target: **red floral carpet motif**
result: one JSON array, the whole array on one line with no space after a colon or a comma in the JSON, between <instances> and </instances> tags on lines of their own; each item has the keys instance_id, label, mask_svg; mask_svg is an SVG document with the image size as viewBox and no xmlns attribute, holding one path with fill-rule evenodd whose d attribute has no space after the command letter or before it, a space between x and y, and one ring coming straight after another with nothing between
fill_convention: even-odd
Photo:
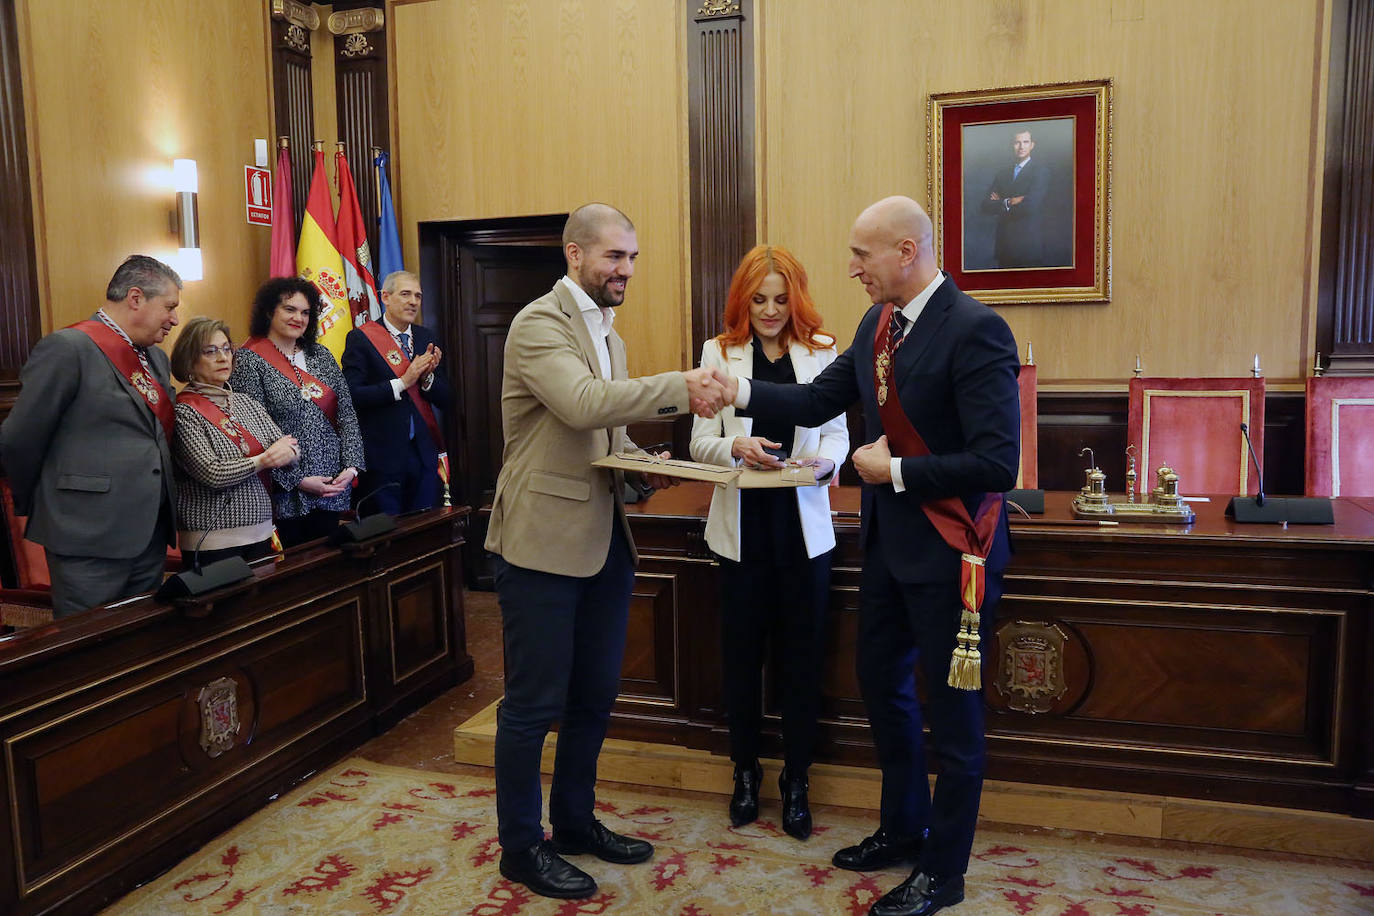
<instances>
[{"instance_id":1,"label":"red floral carpet motif","mask_svg":"<svg viewBox=\"0 0 1374 916\"><path fill-rule=\"evenodd\" d=\"M836 869L829 862L835 848L856 842L876 827L870 815L822 812L811 842L800 843L778 830L775 801L764 819L737 829L728 827L725 799L667 799L649 791L600 786L597 814L612 830L652 839L656 856L641 866L613 866L584 855L571 859L598 880L599 893L584 901L544 899L501 877L491 777L450 777L351 760L303 785L107 910L113 916L286 916L294 914L464 916L753 916L757 914L836 914L864 916L874 901L908 876L908 868L861 874ZM986 828L978 832L966 881L966 899L950 916L1370 916L1374 911L1374 864L1256 858L1195 848L1160 849L1146 843L1079 834L1030 834Z\"/></svg>"}]
</instances>

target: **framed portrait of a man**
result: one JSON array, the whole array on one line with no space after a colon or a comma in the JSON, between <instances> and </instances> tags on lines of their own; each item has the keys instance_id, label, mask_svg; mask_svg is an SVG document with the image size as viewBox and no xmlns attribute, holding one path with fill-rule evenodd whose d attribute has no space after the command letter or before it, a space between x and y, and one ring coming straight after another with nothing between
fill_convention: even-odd
<instances>
[{"instance_id":1,"label":"framed portrait of a man","mask_svg":"<svg viewBox=\"0 0 1374 916\"><path fill-rule=\"evenodd\" d=\"M1110 79L1086 82L934 94L929 101L929 190L937 257L960 288L986 303L1106 302L1110 300Z\"/></svg>"}]
</instances>

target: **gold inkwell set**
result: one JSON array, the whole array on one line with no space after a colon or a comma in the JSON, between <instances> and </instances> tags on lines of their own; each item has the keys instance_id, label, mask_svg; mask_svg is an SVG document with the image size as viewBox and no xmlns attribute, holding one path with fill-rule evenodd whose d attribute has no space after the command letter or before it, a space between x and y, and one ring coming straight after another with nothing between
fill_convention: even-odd
<instances>
[{"instance_id":1,"label":"gold inkwell set","mask_svg":"<svg viewBox=\"0 0 1374 916\"><path fill-rule=\"evenodd\" d=\"M1146 502L1137 502L1137 477L1134 445L1127 447L1128 468L1126 502L1112 502L1107 494L1105 473L1095 465L1095 459L1091 448L1084 448L1079 455L1088 455L1089 465L1085 472L1086 484L1072 500L1072 511L1076 518L1101 520L1110 519L1127 522L1191 524L1195 519L1195 514L1179 494L1179 476L1167 463L1157 469L1155 486Z\"/></svg>"}]
</instances>

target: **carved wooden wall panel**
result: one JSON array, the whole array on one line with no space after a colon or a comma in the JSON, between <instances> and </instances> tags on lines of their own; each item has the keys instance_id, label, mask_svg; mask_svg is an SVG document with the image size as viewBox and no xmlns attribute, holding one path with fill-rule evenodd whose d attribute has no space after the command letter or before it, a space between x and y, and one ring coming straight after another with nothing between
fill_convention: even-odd
<instances>
[{"instance_id":1,"label":"carved wooden wall panel","mask_svg":"<svg viewBox=\"0 0 1374 916\"><path fill-rule=\"evenodd\" d=\"M43 333L38 298L27 140L14 0L0 0L0 301L3 305L3 319L0 323L0 419L7 415L18 394L18 375L32 346Z\"/></svg>"},{"instance_id":2,"label":"carved wooden wall panel","mask_svg":"<svg viewBox=\"0 0 1374 916\"><path fill-rule=\"evenodd\" d=\"M378 199L373 147L390 152L389 125L389 103L384 5L380 0L344 0L334 4L334 13L329 17L328 26L335 36L335 85L339 139L345 143L345 153L354 178L375 272L378 247ZM379 288L386 278L375 276ZM389 175L393 188L396 179Z\"/></svg>"},{"instance_id":3,"label":"carved wooden wall panel","mask_svg":"<svg viewBox=\"0 0 1374 916\"><path fill-rule=\"evenodd\" d=\"M678 598L678 576L644 572L637 572L631 597L627 630L627 645L622 667L620 705L625 706L646 706L659 711L676 710L681 706L678 692L675 636L680 605Z\"/></svg>"},{"instance_id":4,"label":"carved wooden wall panel","mask_svg":"<svg viewBox=\"0 0 1374 916\"><path fill-rule=\"evenodd\" d=\"M1368 697L1374 675L1363 662L1374 648L1374 586L1369 579L1374 501L1338 501L1336 529L1289 530L1229 522L1216 501L1198 505L1198 521L1184 531L1136 525L1107 530L1013 524L1015 551L996 615L997 637L983 643L991 778L1328 810L1374 817L1374 766ZM656 711L622 700L613 714L613 736L685 744L722 754L728 744L720 705L718 571L700 541L711 487L687 482L630 511L644 570L674 578L681 589L676 638L680 708ZM872 766L872 742L853 666L863 554L858 544L858 491L844 487L832 494L838 543L833 560L829 643L825 660L818 760ZM776 686L769 672L763 754L781 755ZM632 627L627 659L643 658L657 650L661 634ZM1049 517L1067 519L1068 493L1047 498Z\"/></svg>"},{"instance_id":5,"label":"carved wooden wall panel","mask_svg":"<svg viewBox=\"0 0 1374 916\"><path fill-rule=\"evenodd\" d=\"M444 626L445 617L446 573L441 558L436 558L403 577L387 582L391 650L389 662L393 683L401 684L422 673L427 666L442 662L449 650L447 632Z\"/></svg>"},{"instance_id":6,"label":"carved wooden wall panel","mask_svg":"<svg viewBox=\"0 0 1374 916\"><path fill-rule=\"evenodd\" d=\"M180 607L147 599L70 618L0 643L0 913L90 912L162 870L298 781L472 674L459 588L464 509L436 511L400 519L396 532L346 553L326 546L306 547L258 570L259 576ZM228 699L233 698L239 727L216 740L215 725L231 720Z\"/></svg>"},{"instance_id":7,"label":"carved wooden wall panel","mask_svg":"<svg viewBox=\"0 0 1374 916\"><path fill-rule=\"evenodd\" d=\"M1360 0L1338 0L1333 10L1327 118L1327 142L1322 207L1322 244L1319 277L1317 349L1326 355L1330 374L1374 375L1374 5Z\"/></svg>"},{"instance_id":8,"label":"carved wooden wall panel","mask_svg":"<svg viewBox=\"0 0 1374 916\"><path fill-rule=\"evenodd\" d=\"M275 126L277 136L289 137L295 226L292 233L298 236L309 192L313 162L310 152L314 138L313 93L311 70L310 32L319 27L319 14L308 5L292 0L272 0L272 55Z\"/></svg>"},{"instance_id":9,"label":"carved wooden wall panel","mask_svg":"<svg viewBox=\"0 0 1374 916\"><path fill-rule=\"evenodd\" d=\"M754 172L754 60L751 0L707 0L691 14L688 33L690 213L691 223L692 357L694 362L704 341L720 333L729 281L740 259L755 243L756 206Z\"/></svg>"},{"instance_id":10,"label":"carved wooden wall panel","mask_svg":"<svg viewBox=\"0 0 1374 916\"><path fill-rule=\"evenodd\" d=\"M15 764L11 788L19 800L18 822L23 828L18 860L28 894L39 890L73 861L94 855L113 841L142 831L166 832L213 782L287 747L329 720L352 713L360 722L366 718L361 639L362 608L355 591L353 598L333 596L316 610L307 609L283 630L260 631L170 678L156 667L134 662L119 680L120 692L71 709L60 696L53 707L27 710L36 725L5 742ZM195 744L201 725L196 696L203 685L230 674L238 674L240 731L231 750L211 759Z\"/></svg>"}]
</instances>

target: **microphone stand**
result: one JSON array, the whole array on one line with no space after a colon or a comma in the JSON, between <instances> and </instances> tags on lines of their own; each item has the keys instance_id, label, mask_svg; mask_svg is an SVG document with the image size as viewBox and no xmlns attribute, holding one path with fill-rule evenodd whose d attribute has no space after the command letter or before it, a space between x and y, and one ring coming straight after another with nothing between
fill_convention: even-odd
<instances>
[{"instance_id":1,"label":"microphone stand","mask_svg":"<svg viewBox=\"0 0 1374 916\"><path fill-rule=\"evenodd\" d=\"M1226 515L1242 523L1279 524L1285 527L1289 524L1335 524L1331 499L1319 497L1266 498L1261 468L1249 433L1248 424L1240 423L1240 429L1245 439L1251 460L1256 472L1257 492L1255 497L1241 496L1233 497L1227 505Z\"/></svg>"},{"instance_id":2,"label":"microphone stand","mask_svg":"<svg viewBox=\"0 0 1374 916\"><path fill-rule=\"evenodd\" d=\"M155 597L160 600L171 600L197 596L253 577L253 571L241 556L235 555L208 564L202 569L199 556L202 545L213 529L213 526L202 533L192 553L192 570L183 571L166 579L156 592ZM232 497L227 493L212 517L212 522L217 521L228 506Z\"/></svg>"},{"instance_id":3,"label":"microphone stand","mask_svg":"<svg viewBox=\"0 0 1374 916\"><path fill-rule=\"evenodd\" d=\"M344 548L352 547L393 531L396 527L396 517L384 512L379 512L369 516L363 516L360 510L364 503L386 489L400 486L399 482L393 480L374 489L358 500L356 512L359 517L354 521L340 525L330 538L331 543Z\"/></svg>"}]
</instances>

